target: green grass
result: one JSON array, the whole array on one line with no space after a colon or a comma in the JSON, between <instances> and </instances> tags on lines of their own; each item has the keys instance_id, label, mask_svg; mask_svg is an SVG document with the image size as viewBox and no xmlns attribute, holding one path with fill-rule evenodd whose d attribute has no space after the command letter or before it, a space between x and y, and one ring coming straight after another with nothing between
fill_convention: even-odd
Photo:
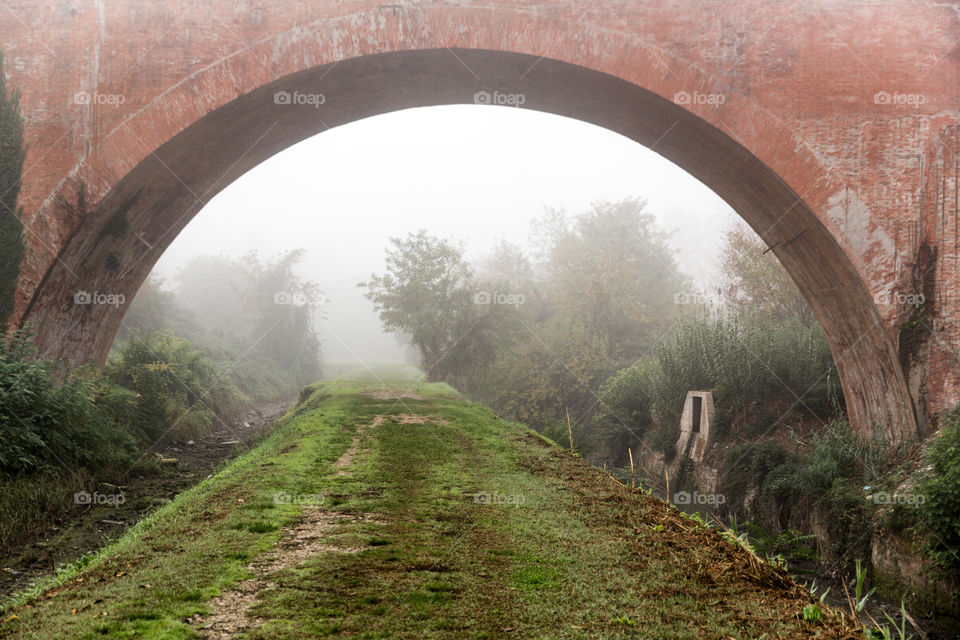
<instances>
[{"instance_id":1,"label":"green grass","mask_svg":"<svg viewBox=\"0 0 960 640\"><path fill-rule=\"evenodd\" d=\"M826 609L821 622L803 622L803 607L817 601L770 568L752 569L747 555L662 502L627 489L519 425L501 421L484 408L464 401L447 385L415 385L427 399L378 399L361 394L359 382L341 380L317 386L266 441L148 518L111 547L79 566L64 570L30 594L22 594L0 616L0 636L31 638L197 638L190 616L208 614L210 599L250 575L247 565L282 539L306 506L274 503L275 492L324 496L320 509L355 517L336 519L322 533L324 545L352 551L324 550L268 576L249 613L261 622L238 637L271 639L335 636L358 638L476 638L515 637L594 638L815 637L837 637L837 615ZM332 466L364 427L354 462L338 475ZM427 424L403 422L401 414L429 416ZM377 428L368 428L378 414L388 416Z\"/></svg>"}]
</instances>

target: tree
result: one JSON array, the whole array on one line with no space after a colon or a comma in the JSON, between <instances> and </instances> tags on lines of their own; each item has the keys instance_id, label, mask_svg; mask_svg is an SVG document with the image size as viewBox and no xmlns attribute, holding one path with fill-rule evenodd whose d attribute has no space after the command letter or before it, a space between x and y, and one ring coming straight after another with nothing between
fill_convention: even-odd
<instances>
[{"instance_id":1,"label":"tree","mask_svg":"<svg viewBox=\"0 0 960 640\"><path fill-rule=\"evenodd\" d=\"M558 225L552 220L554 228L548 235L552 242L546 264L548 276L545 294L550 297L559 320L567 325L582 325L590 335L606 344L612 357L622 364L630 364L647 351L671 325L679 313L673 299L676 294L689 289L689 281L679 270L672 250L667 243L667 234L657 229L653 215L645 211L644 200L628 199L617 203L597 202L562 231L557 231Z\"/></svg>"},{"instance_id":2,"label":"tree","mask_svg":"<svg viewBox=\"0 0 960 640\"><path fill-rule=\"evenodd\" d=\"M793 280L773 253L768 250L762 239L743 223L738 223L725 234L720 261L720 270L723 281L722 290L726 302L740 311L765 315L777 321L787 321L798 317L807 327L815 322L814 314Z\"/></svg>"},{"instance_id":3,"label":"tree","mask_svg":"<svg viewBox=\"0 0 960 640\"><path fill-rule=\"evenodd\" d=\"M372 274L370 280L357 285L366 289L365 297L372 302L386 331L406 333L419 353L422 366L430 380L448 380L462 370L471 359L485 356L489 351L484 343L485 327L477 327L483 320L480 303L485 303L484 292L474 290L474 273L463 257L464 247L427 234L425 230L409 234L405 239L391 238L386 253L386 273L380 275Z\"/></svg>"},{"instance_id":4,"label":"tree","mask_svg":"<svg viewBox=\"0 0 960 640\"><path fill-rule=\"evenodd\" d=\"M22 233L22 212L17 209L25 151L23 143L23 122L19 109L19 92L13 91L8 98L3 71L3 59L0 53L0 326L4 325L13 310L19 271L24 252Z\"/></svg>"},{"instance_id":5,"label":"tree","mask_svg":"<svg viewBox=\"0 0 960 640\"><path fill-rule=\"evenodd\" d=\"M320 342L312 323L324 298L317 284L300 278L294 273L294 266L303 258L304 250L290 250L270 263L261 263L255 254L251 254L235 265L244 270L250 286L244 293L244 307L252 319L252 329L250 337L259 353L295 371L299 381L304 384L315 380L320 374Z\"/></svg>"}]
</instances>

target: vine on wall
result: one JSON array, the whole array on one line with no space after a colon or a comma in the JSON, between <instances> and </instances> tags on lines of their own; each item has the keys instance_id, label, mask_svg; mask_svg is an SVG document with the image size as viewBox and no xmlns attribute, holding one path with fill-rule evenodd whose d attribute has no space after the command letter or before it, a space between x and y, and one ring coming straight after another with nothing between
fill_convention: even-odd
<instances>
[{"instance_id":1,"label":"vine on wall","mask_svg":"<svg viewBox=\"0 0 960 640\"><path fill-rule=\"evenodd\" d=\"M13 309L19 271L24 252L23 231L21 211L17 209L17 201L20 189L25 150L23 143L23 121L19 111L20 91L12 91L8 97L3 69L3 59L0 53L0 325L5 324Z\"/></svg>"}]
</instances>

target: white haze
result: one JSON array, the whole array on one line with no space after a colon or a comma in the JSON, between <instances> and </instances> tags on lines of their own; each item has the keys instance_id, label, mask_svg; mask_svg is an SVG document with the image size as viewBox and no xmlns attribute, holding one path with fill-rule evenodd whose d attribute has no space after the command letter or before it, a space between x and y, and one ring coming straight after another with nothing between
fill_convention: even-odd
<instances>
[{"instance_id":1,"label":"white haze","mask_svg":"<svg viewBox=\"0 0 960 640\"><path fill-rule=\"evenodd\" d=\"M327 359L400 360L405 352L393 337L383 333L371 306L355 285L383 267L383 254L389 238L423 228L436 235L466 241L468 259L480 259L500 236L526 248L531 220L541 214L545 205L579 213L595 201L641 196L664 229L670 231L681 269L705 289L713 286L720 234L737 218L731 208L704 185L656 153L616 133L576 120L509 107L448 106L405 110L338 127L297 144L251 170L211 200L165 252L154 270L171 287L178 269L193 256L203 254L239 256L255 249L265 258L296 247L307 250L298 274L319 284L328 297L322 329L324 354Z\"/></svg>"}]
</instances>

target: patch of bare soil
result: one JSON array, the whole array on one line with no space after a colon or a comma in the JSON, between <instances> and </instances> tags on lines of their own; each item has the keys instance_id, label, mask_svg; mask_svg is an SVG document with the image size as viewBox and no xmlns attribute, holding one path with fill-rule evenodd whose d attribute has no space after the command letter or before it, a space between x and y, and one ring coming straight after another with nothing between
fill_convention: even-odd
<instances>
[{"instance_id":1,"label":"patch of bare soil","mask_svg":"<svg viewBox=\"0 0 960 640\"><path fill-rule=\"evenodd\" d=\"M337 471L337 476L343 476L348 474L343 470L352 464L355 457L359 450L360 444L369 429L379 426L384 421L385 416L381 415L377 415L371 424L364 426L359 429L347 451L333 464L333 469Z\"/></svg>"},{"instance_id":2,"label":"patch of bare soil","mask_svg":"<svg viewBox=\"0 0 960 640\"><path fill-rule=\"evenodd\" d=\"M311 557L321 553L356 553L362 551L362 547L344 547L330 544L327 532L335 524L346 521L386 524L371 514L356 515L323 510L318 507L309 507L304 509L297 523L284 529L284 537L273 549L257 557L246 569L256 574L210 601L212 613L206 617L195 615L191 621L203 638L217 640L230 638L239 632L259 625L264 621L248 614L260 590L268 587L272 584L271 576L286 568L297 566ZM350 475L346 469L351 466L368 431L382 424L387 416L377 415L371 423L359 429L350 446L332 466L338 476Z\"/></svg>"},{"instance_id":3,"label":"patch of bare soil","mask_svg":"<svg viewBox=\"0 0 960 640\"><path fill-rule=\"evenodd\" d=\"M256 575L239 583L230 590L213 599L209 603L213 613L207 616L194 615L191 622L203 638L217 640L230 638L239 632L260 625L264 620L248 615L249 610L255 601L259 592L271 585L273 575L284 569L296 566L313 556L322 553L357 553L363 549L359 547L343 547L329 544L325 534L331 526L344 521L361 521L379 524L386 523L369 515L359 516L345 513L324 511L317 507L305 508L297 524L285 529L285 536L272 550L259 556L246 568Z\"/></svg>"},{"instance_id":4,"label":"patch of bare soil","mask_svg":"<svg viewBox=\"0 0 960 640\"><path fill-rule=\"evenodd\" d=\"M399 391L380 390L363 393L363 395L380 400L395 400L406 399L423 400L427 399L423 395L410 391Z\"/></svg>"},{"instance_id":5,"label":"patch of bare soil","mask_svg":"<svg viewBox=\"0 0 960 640\"><path fill-rule=\"evenodd\" d=\"M390 417L399 424L424 424L428 423L441 424L446 424L448 421L444 419L433 417L409 414L399 414Z\"/></svg>"},{"instance_id":6,"label":"patch of bare soil","mask_svg":"<svg viewBox=\"0 0 960 640\"><path fill-rule=\"evenodd\" d=\"M266 431L276 419L284 414L290 402L283 401L268 404L246 413L233 422L193 442L174 442L160 446L147 455L160 454L164 459L176 458L176 462L163 467L168 470L160 475L132 475L117 485L102 484L94 489L101 494L124 496L105 504L74 505L73 496L64 496L64 511L53 519L50 526L12 548L0 550L0 596L5 596L27 588L38 578L64 563L72 561L113 541L150 512L216 471L226 461L244 451Z\"/></svg>"}]
</instances>

